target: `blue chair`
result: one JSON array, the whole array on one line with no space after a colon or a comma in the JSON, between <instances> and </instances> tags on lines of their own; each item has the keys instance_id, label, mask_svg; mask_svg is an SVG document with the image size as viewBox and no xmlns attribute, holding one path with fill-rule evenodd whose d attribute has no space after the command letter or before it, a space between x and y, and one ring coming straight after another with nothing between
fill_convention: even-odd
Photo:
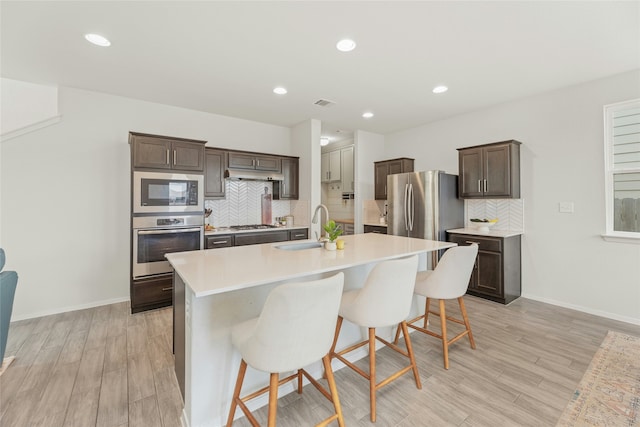
<instances>
[{"instance_id":1,"label":"blue chair","mask_svg":"<svg viewBox=\"0 0 640 427\"><path fill-rule=\"evenodd\" d=\"M18 279L18 274L14 271L5 271L0 273L0 365L4 359L4 356L6 348L14 298ZM5 254L4 250L0 248L0 271L4 268L5 262Z\"/></svg>"}]
</instances>

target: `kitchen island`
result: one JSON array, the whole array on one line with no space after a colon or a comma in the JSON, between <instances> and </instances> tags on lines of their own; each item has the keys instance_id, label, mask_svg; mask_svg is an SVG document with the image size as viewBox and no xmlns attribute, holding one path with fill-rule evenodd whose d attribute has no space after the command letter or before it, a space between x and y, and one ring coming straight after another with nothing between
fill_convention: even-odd
<instances>
[{"instance_id":1,"label":"kitchen island","mask_svg":"<svg viewBox=\"0 0 640 427\"><path fill-rule=\"evenodd\" d=\"M291 250L282 246L314 242L309 240L167 254L167 258L174 269L174 341L176 373L184 399L183 424L190 427L221 426L225 423L240 357L231 344L230 329L236 324L259 315L267 295L275 287L285 282L313 280L326 277L341 271L345 273L345 290L361 287L373 266L381 261L417 254L421 256L420 269L425 269L427 252L453 247L456 243L442 242L370 233L344 237L345 250L329 251L322 248ZM340 348L362 340L362 330L345 321L338 346ZM250 369L246 373L243 391L255 390L268 383L269 375ZM318 377L322 375L320 362L307 369L311 374ZM262 399L255 399L250 410L266 404L266 396ZM293 390L293 385L281 387L280 396ZM352 360L364 357L367 351L353 353ZM417 312L422 304L415 303L412 311ZM335 361L335 369L342 365Z\"/></svg>"}]
</instances>

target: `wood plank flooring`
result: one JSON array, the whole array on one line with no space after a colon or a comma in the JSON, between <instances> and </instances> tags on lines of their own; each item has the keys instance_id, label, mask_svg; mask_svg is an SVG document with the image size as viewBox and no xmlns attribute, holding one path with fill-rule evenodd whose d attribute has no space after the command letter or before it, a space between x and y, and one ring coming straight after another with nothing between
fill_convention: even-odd
<instances>
[{"instance_id":1,"label":"wood plank flooring","mask_svg":"<svg viewBox=\"0 0 640 427\"><path fill-rule=\"evenodd\" d=\"M443 369L441 344L437 339L417 332L411 334L423 387L418 391L411 376L406 375L378 391L378 418L375 425L380 427L451 426L554 426L609 329L640 336L640 327L521 298L506 306L467 295L465 299L477 347L472 351L466 338L450 347L450 370ZM173 370L171 308L130 315L128 302L15 322L11 325L6 355L16 355L16 359L0 378L0 427L49 427L135 427L140 426L179 427L182 402ZM302 395L295 393L282 397L278 403L278 426L310 426L329 415L332 406L312 386L306 386ZM367 381L346 367L335 374L346 423L350 426L370 426ZM383 348L377 355L379 376L393 372L405 363L401 355ZM255 413L259 421L266 422L266 407ZM458 316L457 304L447 303L447 311ZM438 319L433 315L431 328L439 328ZM454 334L458 325L449 322L449 332ZM248 422L242 418L233 425L248 426ZM365 358L357 363L364 368L368 362Z\"/></svg>"}]
</instances>

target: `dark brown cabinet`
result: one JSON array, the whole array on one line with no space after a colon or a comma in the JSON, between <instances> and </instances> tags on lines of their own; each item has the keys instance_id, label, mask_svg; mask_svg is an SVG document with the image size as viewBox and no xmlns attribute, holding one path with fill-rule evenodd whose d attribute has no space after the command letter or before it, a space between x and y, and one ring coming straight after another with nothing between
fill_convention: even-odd
<instances>
[{"instance_id":1,"label":"dark brown cabinet","mask_svg":"<svg viewBox=\"0 0 640 427\"><path fill-rule=\"evenodd\" d=\"M198 171L202 172L204 169L204 145L207 141L200 141L130 132L129 141L132 147L132 157L134 169L157 169L191 171Z\"/></svg>"},{"instance_id":2,"label":"dark brown cabinet","mask_svg":"<svg viewBox=\"0 0 640 427\"><path fill-rule=\"evenodd\" d=\"M483 237L475 235L459 234L448 234L448 241L456 243L461 246L476 243L479 247L478 254L471 277L467 293L476 296L502 303L507 304L520 296L521 292L521 235L506 237Z\"/></svg>"},{"instance_id":3,"label":"dark brown cabinet","mask_svg":"<svg viewBox=\"0 0 640 427\"><path fill-rule=\"evenodd\" d=\"M214 236L205 236L204 249L213 249L217 248L230 247L234 246L234 235L218 235Z\"/></svg>"},{"instance_id":4,"label":"dark brown cabinet","mask_svg":"<svg viewBox=\"0 0 640 427\"><path fill-rule=\"evenodd\" d=\"M461 198L520 198L520 142L513 140L478 146L458 149L459 155L459 193Z\"/></svg>"},{"instance_id":5,"label":"dark brown cabinet","mask_svg":"<svg viewBox=\"0 0 640 427\"><path fill-rule=\"evenodd\" d=\"M382 161L374 162L375 190L375 200L387 200L387 176L389 175L408 172L413 172L414 168L414 159L408 158L399 158Z\"/></svg>"},{"instance_id":6,"label":"dark brown cabinet","mask_svg":"<svg viewBox=\"0 0 640 427\"><path fill-rule=\"evenodd\" d=\"M289 240L289 234L288 230L280 230L276 231L244 233L235 235L235 246L239 246L257 244L280 242Z\"/></svg>"},{"instance_id":7,"label":"dark brown cabinet","mask_svg":"<svg viewBox=\"0 0 640 427\"><path fill-rule=\"evenodd\" d=\"M130 285L131 305L131 312L135 313L152 309L169 306L172 304L173 274L167 274L151 278L132 281Z\"/></svg>"},{"instance_id":8,"label":"dark brown cabinet","mask_svg":"<svg viewBox=\"0 0 640 427\"><path fill-rule=\"evenodd\" d=\"M275 181L273 184L273 198L276 200L298 200L299 196L299 158L282 158L281 161L282 173L284 177L284 181Z\"/></svg>"},{"instance_id":9,"label":"dark brown cabinet","mask_svg":"<svg viewBox=\"0 0 640 427\"><path fill-rule=\"evenodd\" d=\"M256 170L281 172L282 168L281 163L281 158L276 156L262 155L258 154L234 152L228 152L228 164L229 168L240 169Z\"/></svg>"},{"instance_id":10,"label":"dark brown cabinet","mask_svg":"<svg viewBox=\"0 0 640 427\"><path fill-rule=\"evenodd\" d=\"M290 230L289 233L289 240L303 240L308 239L308 229L297 229L295 230Z\"/></svg>"},{"instance_id":11,"label":"dark brown cabinet","mask_svg":"<svg viewBox=\"0 0 640 427\"><path fill-rule=\"evenodd\" d=\"M383 234L387 234L387 226L383 226L367 225L365 223L364 228L364 233L372 233Z\"/></svg>"},{"instance_id":12,"label":"dark brown cabinet","mask_svg":"<svg viewBox=\"0 0 640 427\"><path fill-rule=\"evenodd\" d=\"M226 167L226 152L221 150L206 148L205 153L204 186L204 196L208 199L225 199L225 181L224 174Z\"/></svg>"}]
</instances>

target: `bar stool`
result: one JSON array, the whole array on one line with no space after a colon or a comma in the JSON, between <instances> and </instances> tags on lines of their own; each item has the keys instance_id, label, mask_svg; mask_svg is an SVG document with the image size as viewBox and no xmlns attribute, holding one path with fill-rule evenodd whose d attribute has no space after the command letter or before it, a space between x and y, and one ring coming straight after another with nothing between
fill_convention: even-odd
<instances>
[{"instance_id":1,"label":"bar stool","mask_svg":"<svg viewBox=\"0 0 640 427\"><path fill-rule=\"evenodd\" d=\"M415 284L415 294L426 297L425 314L408 321L407 326L442 340L444 365L445 370L449 368L448 351L449 346L466 335L469 339L472 350L476 348L463 298L467 289L478 251L478 244L454 247L447 250L442 257L434 270L420 272L416 275ZM445 304L446 299L457 299L463 319L462 320L446 315ZM447 338L447 320L464 325L466 329L451 339ZM439 315L441 324L441 334L436 333L427 329L428 325L428 316L430 314ZM439 312L430 311L431 299L439 299ZM412 324L424 318L423 327ZM398 329L394 343L397 344L400 332Z\"/></svg>"},{"instance_id":2,"label":"bar stool","mask_svg":"<svg viewBox=\"0 0 640 427\"><path fill-rule=\"evenodd\" d=\"M418 256L412 256L404 259L384 261L377 264L369 274L362 289L347 292L343 293L333 344L331 348L330 357L338 359L365 378L369 380L370 396L370 417L372 422L376 422L376 394L377 390L409 371L413 371L417 388L421 390L421 384L405 320L409 313L411 305L418 262ZM375 343L376 339L396 351L409 358L410 365L400 370L378 383L376 377L376 362ZM347 348L339 352L335 352L343 318L359 326L368 328L368 339ZM406 346L406 351L376 335L376 328L390 326L395 326L399 324L404 334ZM346 359L343 355L367 344L369 345L369 374Z\"/></svg>"},{"instance_id":3,"label":"bar stool","mask_svg":"<svg viewBox=\"0 0 640 427\"><path fill-rule=\"evenodd\" d=\"M268 427L276 426L277 396L279 386L294 379L298 379L298 393L302 393L303 374L334 406L336 413L317 425L324 426L337 419L340 427L344 427L344 422L329 356L330 349L344 282L344 273L339 273L329 278L309 282L289 283L278 286L270 292L259 317L248 320L233 327L231 332L232 342L242 357L227 423L228 427L233 424L236 406L240 407L253 426L258 426L257 421L246 406L245 402L269 391L268 418ZM247 366L270 373L270 385L241 398L240 394ZM330 393L302 368L321 359L323 363ZM279 381L279 374L296 370L297 372Z\"/></svg>"}]
</instances>

